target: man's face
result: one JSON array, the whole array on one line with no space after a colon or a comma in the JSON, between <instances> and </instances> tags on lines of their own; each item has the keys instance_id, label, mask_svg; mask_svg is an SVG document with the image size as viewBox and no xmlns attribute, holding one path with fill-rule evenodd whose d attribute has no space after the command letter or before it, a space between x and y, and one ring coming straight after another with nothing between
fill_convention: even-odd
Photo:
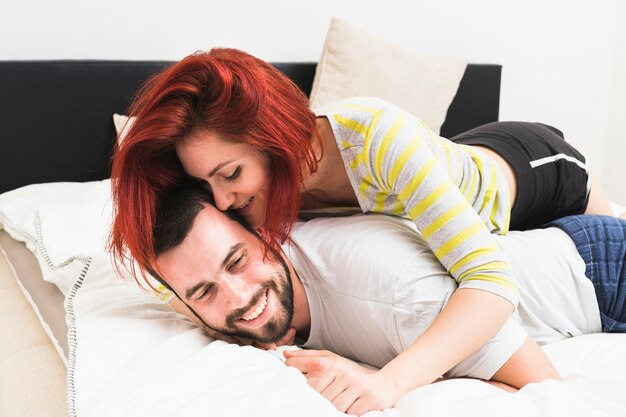
<instances>
[{"instance_id":1,"label":"man's face","mask_svg":"<svg viewBox=\"0 0 626 417\"><path fill-rule=\"evenodd\" d=\"M230 335L251 339L265 343L272 343L282 338L290 327L293 317L293 290L289 273L283 264L270 258L263 260L264 246L258 238L212 206L206 205L198 214L189 233L181 244L161 254L156 260L165 280L191 309L211 328Z\"/></svg>"}]
</instances>

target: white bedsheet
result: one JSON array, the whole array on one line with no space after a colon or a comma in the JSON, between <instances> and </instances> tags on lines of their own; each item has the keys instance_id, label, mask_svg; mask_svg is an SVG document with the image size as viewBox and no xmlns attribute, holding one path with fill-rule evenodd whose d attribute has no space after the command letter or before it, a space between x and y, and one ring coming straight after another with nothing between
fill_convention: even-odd
<instances>
[{"instance_id":1,"label":"white bedsheet","mask_svg":"<svg viewBox=\"0 0 626 417\"><path fill-rule=\"evenodd\" d=\"M250 347L241 347L209 339L202 330L135 288L134 284L111 279L96 268L92 274L88 273L74 300L77 342L74 381L77 416L84 416L243 416L340 416L333 406L309 387L299 371L287 367L272 354ZM450 380L417 389L403 397L394 409L368 413L367 416L484 416L496 413L508 416L626 416L626 335L593 334L567 340L544 347L563 376L563 382L549 381L530 385L513 395L479 381L466 379Z\"/></svg>"}]
</instances>

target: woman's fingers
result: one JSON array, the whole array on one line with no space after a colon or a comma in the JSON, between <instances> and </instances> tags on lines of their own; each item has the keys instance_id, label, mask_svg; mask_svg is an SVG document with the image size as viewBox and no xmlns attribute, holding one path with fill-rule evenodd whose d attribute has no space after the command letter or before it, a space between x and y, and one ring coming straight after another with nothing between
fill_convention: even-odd
<instances>
[{"instance_id":1,"label":"woman's fingers","mask_svg":"<svg viewBox=\"0 0 626 417\"><path fill-rule=\"evenodd\" d=\"M304 349L293 351L284 351L285 357L306 357L310 358L317 357L324 357L339 356L329 351L323 350Z\"/></svg>"},{"instance_id":2,"label":"woman's fingers","mask_svg":"<svg viewBox=\"0 0 626 417\"><path fill-rule=\"evenodd\" d=\"M355 390L350 387L348 387L335 398L332 402L337 409L342 412L347 413L354 404L358 401L359 397L359 393Z\"/></svg>"},{"instance_id":3,"label":"woman's fingers","mask_svg":"<svg viewBox=\"0 0 626 417\"><path fill-rule=\"evenodd\" d=\"M326 374L328 375L322 375L318 377L311 378L307 376L307 382L313 389L319 393L321 393L329 387L334 381L334 376Z\"/></svg>"},{"instance_id":4,"label":"woman's fingers","mask_svg":"<svg viewBox=\"0 0 626 417\"><path fill-rule=\"evenodd\" d=\"M319 370L319 364L314 360L310 358L294 357L290 357L286 354L290 351L286 351L282 353L286 358L285 364L288 366L293 367L297 369L304 374L308 374L316 369Z\"/></svg>"}]
</instances>

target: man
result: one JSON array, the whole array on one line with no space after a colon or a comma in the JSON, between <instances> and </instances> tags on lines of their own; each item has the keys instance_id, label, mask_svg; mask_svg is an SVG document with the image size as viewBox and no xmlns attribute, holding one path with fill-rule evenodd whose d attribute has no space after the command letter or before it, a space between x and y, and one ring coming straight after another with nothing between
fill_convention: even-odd
<instances>
[{"instance_id":1,"label":"man","mask_svg":"<svg viewBox=\"0 0 626 417\"><path fill-rule=\"evenodd\" d=\"M207 326L222 333L263 343L279 342L294 327L305 348L328 349L339 355L382 368L374 371L327 352L312 351L286 352L287 363L305 373L310 384L343 411L353 414L391 406L411 388L411 375L403 375L396 365L403 360L429 360L411 356L410 346L433 321L456 288L456 284L418 235L410 222L387 216L360 216L338 219L321 219L298 225L293 234L293 241L283 247L284 255L264 244L252 230L214 207L205 190L191 187L178 189L163 200L154 232L157 261L154 272ZM491 341L450 370L445 376L469 376L502 382L517 387L547 378L559 378L548 359L528 335L543 343L585 333L624 329L626 279L624 270L626 221L613 218L581 216L557 222L567 233L557 228L518 233L499 238L499 243L510 256L520 292L520 304L514 316ZM605 292L602 283L610 283Z\"/></svg>"}]
</instances>

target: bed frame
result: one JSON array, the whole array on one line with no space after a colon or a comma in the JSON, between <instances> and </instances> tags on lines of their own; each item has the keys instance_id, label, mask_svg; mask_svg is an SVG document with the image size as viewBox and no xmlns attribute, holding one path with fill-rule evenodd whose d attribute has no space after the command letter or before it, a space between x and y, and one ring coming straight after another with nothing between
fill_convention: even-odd
<instances>
[{"instance_id":1,"label":"bed frame","mask_svg":"<svg viewBox=\"0 0 626 417\"><path fill-rule=\"evenodd\" d=\"M127 61L67 60L63 61L0 61L0 125L2 129L0 144L0 193L32 183L64 181L90 181L103 179L109 177L111 150L115 138L112 113L124 113L138 88L148 77L173 63L165 61ZM470 64L467 68L441 130L442 136L448 137L485 123L498 120L501 70L500 65ZM301 63L274 63L276 67L290 77L309 95L317 63L305 62Z\"/></svg>"}]
</instances>

